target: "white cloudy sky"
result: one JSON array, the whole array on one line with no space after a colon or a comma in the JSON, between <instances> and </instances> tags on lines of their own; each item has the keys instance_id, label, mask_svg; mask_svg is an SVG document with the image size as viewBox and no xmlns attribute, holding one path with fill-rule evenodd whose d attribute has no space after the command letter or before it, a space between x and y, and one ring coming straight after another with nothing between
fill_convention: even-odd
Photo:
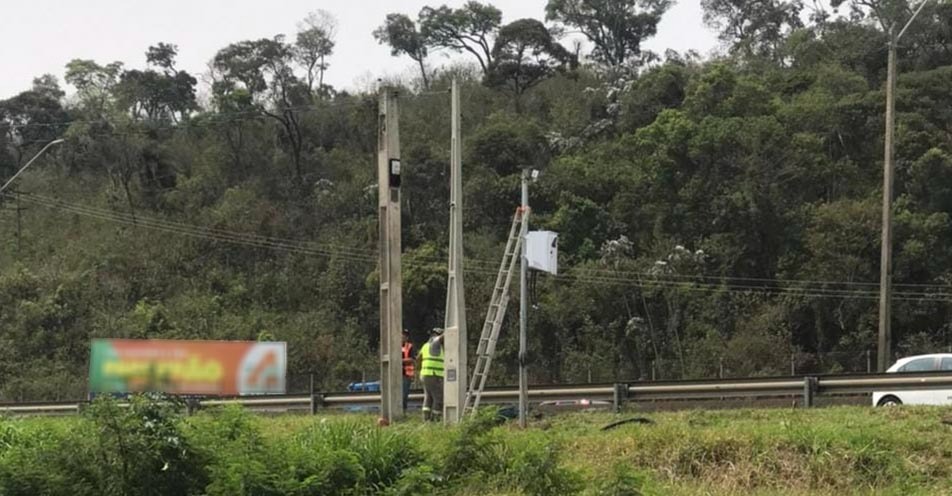
<instances>
[{"instance_id":1,"label":"white cloudy sky","mask_svg":"<svg viewBox=\"0 0 952 496\"><path fill-rule=\"evenodd\" d=\"M219 49L235 41L295 33L297 23L311 11L322 8L336 16L339 26L336 51L330 62L327 82L339 88L361 87L381 75L408 73L412 65L408 59L391 57L387 48L376 43L371 34L389 12L402 12L414 17L423 5L462 5L465 0L269 0L0 0L0 100L29 88L33 77L49 72L62 79L64 65L73 58L93 59L101 63L120 60L130 67L144 67L146 47L161 41L179 45L179 68L198 75L205 71L207 63ZM681 52L692 48L705 55L716 47L716 35L702 24L700 0L680 0L666 15L659 27L659 34L646 45L659 53L670 47ZM489 0L503 11L505 22L525 17L543 18L546 0ZM443 62L443 55L434 55L430 61L437 66Z\"/></svg>"}]
</instances>

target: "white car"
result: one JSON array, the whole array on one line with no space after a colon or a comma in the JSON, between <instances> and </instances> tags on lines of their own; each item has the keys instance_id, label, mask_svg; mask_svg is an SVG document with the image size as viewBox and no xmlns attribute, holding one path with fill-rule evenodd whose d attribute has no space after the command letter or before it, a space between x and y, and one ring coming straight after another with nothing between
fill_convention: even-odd
<instances>
[{"instance_id":1,"label":"white car","mask_svg":"<svg viewBox=\"0 0 952 496\"><path fill-rule=\"evenodd\" d=\"M947 405L952 404L952 389L944 390L910 390L894 392L875 392L872 396L872 402L874 406L888 406L904 404L933 405ZM952 371L952 353L913 356L900 359L885 372L889 373L947 371Z\"/></svg>"}]
</instances>

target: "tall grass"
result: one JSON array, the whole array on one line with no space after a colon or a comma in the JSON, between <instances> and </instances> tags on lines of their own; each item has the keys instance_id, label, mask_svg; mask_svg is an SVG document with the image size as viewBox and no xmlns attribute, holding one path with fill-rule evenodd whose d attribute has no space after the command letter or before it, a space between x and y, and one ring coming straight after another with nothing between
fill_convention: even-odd
<instances>
[{"instance_id":1,"label":"tall grass","mask_svg":"<svg viewBox=\"0 0 952 496\"><path fill-rule=\"evenodd\" d=\"M774 410L657 414L653 425L627 425L603 432L599 427L619 417L607 414L566 415L543 421L523 431L488 411L454 429L411 421L386 428L377 427L371 417L351 416L263 418L233 407L185 417L178 405L159 398L136 398L128 409L107 401L96 403L83 417L63 419L0 419L0 495L246 495L533 495L634 496L662 494L952 494L952 428L938 421L949 411L931 408L886 410L842 408L807 411Z\"/></svg>"}]
</instances>

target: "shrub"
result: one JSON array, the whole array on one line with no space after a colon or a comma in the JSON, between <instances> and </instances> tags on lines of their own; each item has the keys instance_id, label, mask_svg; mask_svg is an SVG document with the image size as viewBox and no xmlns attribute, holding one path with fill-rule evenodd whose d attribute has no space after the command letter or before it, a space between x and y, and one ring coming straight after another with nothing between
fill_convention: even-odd
<instances>
[{"instance_id":1,"label":"shrub","mask_svg":"<svg viewBox=\"0 0 952 496\"><path fill-rule=\"evenodd\" d=\"M211 460L208 470L211 480L205 492L209 495L308 495L337 494L341 495L377 493L393 485L404 476L404 471L418 464L423 459L409 438L362 422L322 422L291 434L271 433L263 435L260 428L261 420L242 410L232 408L204 414L192 422L193 437L203 445L211 448L208 454Z\"/></svg>"},{"instance_id":2,"label":"shrub","mask_svg":"<svg viewBox=\"0 0 952 496\"><path fill-rule=\"evenodd\" d=\"M380 489L392 484L399 479L403 471L417 464L422 460L422 456L411 440L392 431L378 428L367 423L349 422L325 422L312 427L297 437L304 446L314 449L321 449L336 453L351 453L364 475L364 484L373 489Z\"/></svg>"},{"instance_id":3,"label":"shrub","mask_svg":"<svg viewBox=\"0 0 952 496\"><path fill-rule=\"evenodd\" d=\"M116 402L104 399L98 400L86 411L86 415L93 423L99 435L90 458L98 461L104 493L111 494L164 495L172 494L185 495L202 493L207 483L207 476L205 472L206 460L201 451L194 449L180 431L181 412L185 406L179 401L159 395L138 395L131 398L128 408L119 406Z\"/></svg>"},{"instance_id":4,"label":"shrub","mask_svg":"<svg viewBox=\"0 0 952 496\"><path fill-rule=\"evenodd\" d=\"M629 466L623 463L618 463L613 466L610 474L595 485L592 491L592 496L644 496L650 494L654 494L649 488L647 475L635 471Z\"/></svg>"},{"instance_id":5,"label":"shrub","mask_svg":"<svg viewBox=\"0 0 952 496\"><path fill-rule=\"evenodd\" d=\"M496 409L481 409L476 416L462 423L443 460L443 472L448 481L459 486L489 484L493 486L517 489L528 495L562 495L577 492L580 480L576 474L560 466L557 446L543 437L544 433L534 433L515 437L507 436L504 429L498 427L504 420Z\"/></svg>"},{"instance_id":6,"label":"shrub","mask_svg":"<svg viewBox=\"0 0 952 496\"><path fill-rule=\"evenodd\" d=\"M495 451L497 440L489 435L493 428L501 423L503 419L499 415L498 410L494 408L483 408L478 411L476 416L463 420L442 461L442 472L450 480L474 472L494 473L499 472L502 468L498 455Z\"/></svg>"},{"instance_id":7,"label":"shrub","mask_svg":"<svg viewBox=\"0 0 952 496\"><path fill-rule=\"evenodd\" d=\"M87 410L82 419L58 423L33 424L34 430L11 432L7 426L2 429L8 442L14 435L15 442L0 447L0 495L32 495L36 494L74 496L97 495L182 495L201 494L207 482L204 457L186 441L179 429L178 405L162 397L134 397L127 409L108 399L99 399Z\"/></svg>"},{"instance_id":8,"label":"shrub","mask_svg":"<svg viewBox=\"0 0 952 496\"><path fill-rule=\"evenodd\" d=\"M518 443L514 442L502 445L499 455L500 460L506 467L503 473L503 483L519 488L526 494L540 496L572 494L578 492L581 481L577 474L559 466L558 445L537 435L531 435Z\"/></svg>"}]
</instances>

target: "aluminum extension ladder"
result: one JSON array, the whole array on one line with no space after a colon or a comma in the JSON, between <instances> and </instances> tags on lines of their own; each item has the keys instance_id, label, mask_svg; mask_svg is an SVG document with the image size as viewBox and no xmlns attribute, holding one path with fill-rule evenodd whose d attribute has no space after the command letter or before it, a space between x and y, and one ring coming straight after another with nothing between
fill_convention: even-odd
<instances>
[{"instance_id":1,"label":"aluminum extension ladder","mask_svg":"<svg viewBox=\"0 0 952 496\"><path fill-rule=\"evenodd\" d=\"M485 387L488 375L495 351L500 330L504 320L509 299L509 288L516 265L522 246L524 233L523 228L529 217L529 211L519 207L514 215L505 250L477 348L475 368L470 380L462 412L462 417L475 413Z\"/></svg>"}]
</instances>

